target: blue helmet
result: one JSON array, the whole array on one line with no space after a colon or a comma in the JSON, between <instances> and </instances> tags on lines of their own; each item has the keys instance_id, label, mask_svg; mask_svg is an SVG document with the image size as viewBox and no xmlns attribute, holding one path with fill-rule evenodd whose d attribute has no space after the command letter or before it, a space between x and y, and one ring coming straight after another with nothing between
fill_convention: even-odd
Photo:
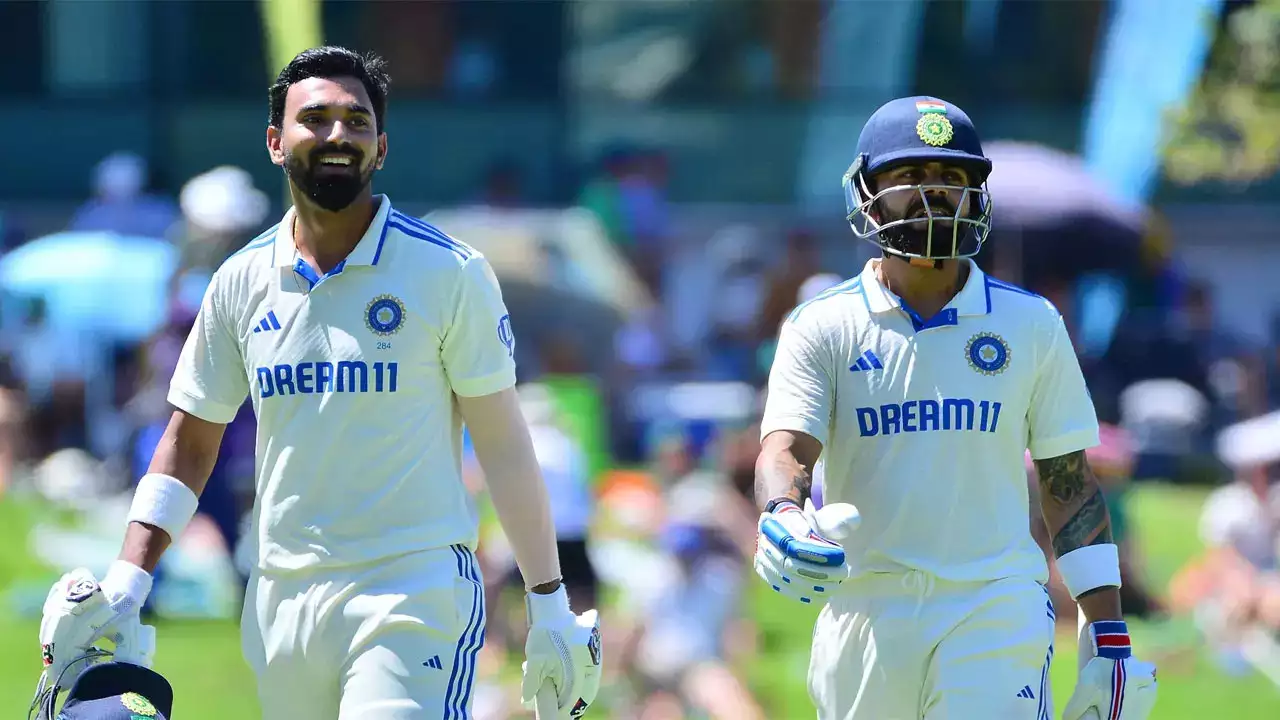
<instances>
[{"instance_id":1,"label":"blue helmet","mask_svg":"<svg viewBox=\"0 0 1280 720\"><path fill-rule=\"evenodd\" d=\"M848 221L857 236L879 246L886 253L917 262L933 262L977 255L990 232L991 203L986 184L992 163L983 153L978 133L968 115L956 105L927 95L894 99L880 107L867 121L858 139L857 156L843 177ZM900 185L873 189L871 176L904 165L924 165L933 161L966 169L969 179L969 186L927 185ZM886 218L877 203L890 193L918 193L923 213L919 217ZM939 191L961 191L961 201L954 209L936 196ZM967 212L961 212L967 198Z\"/></svg>"}]
</instances>

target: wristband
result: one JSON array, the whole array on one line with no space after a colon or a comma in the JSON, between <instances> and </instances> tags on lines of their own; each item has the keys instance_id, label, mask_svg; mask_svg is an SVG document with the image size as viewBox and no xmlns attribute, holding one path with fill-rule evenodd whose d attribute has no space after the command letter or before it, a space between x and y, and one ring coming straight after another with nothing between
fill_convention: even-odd
<instances>
[{"instance_id":1,"label":"wristband","mask_svg":"<svg viewBox=\"0 0 1280 720\"><path fill-rule=\"evenodd\" d=\"M141 568L127 561L117 560L112 563L104 579L99 584L110 606L118 612L124 614L141 608L150 592L153 580L152 576Z\"/></svg>"},{"instance_id":2,"label":"wristband","mask_svg":"<svg viewBox=\"0 0 1280 720\"><path fill-rule=\"evenodd\" d=\"M784 496L769 500L764 507L764 513L773 513L778 512L789 505L797 510L801 510L801 508L793 499Z\"/></svg>"},{"instance_id":3,"label":"wristband","mask_svg":"<svg viewBox=\"0 0 1280 720\"><path fill-rule=\"evenodd\" d=\"M1112 586L1117 588L1121 586L1118 551L1117 545L1110 543L1105 543L1075 549L1057 558L1057 567L1062 578L1073 599L1096 588Z\"/></svg>"},{"instance_id":4,"label":"wristband","mask_svg":"<svg viewBox=\"0 0 1280 720\"><path fill-rule=\"evenodd\" d=\"M1104 621L1100 620L1091 623L1090 628L1094 656L1115 660L1123 660L1131 657L1131 643L1125 621L1110 620Z\"/></svg>"},{"instance_id":5,"label":"wristband","mask_svg":"<svg viewBox=\"0 0 1280 720\"><path fill-rule=\"evenodd\" d=\"M148 473L142 477L138 483L128 517L128 522L140 522L160 528L168 534L171 541L177 541L197 510L198 498L192 490L180 481L170 476L156 473Z\"/></svg>"},{"instance_id":6,"label":"wristband","mask_svg":"<svg viewBox=\"0 0 1280 720\"><path fill-rule=\"evenodd\" d=\"M526 593L526 602L530 625L536 624L539 620L558 615L563 616L572 615L565 587L562 583L554 592L548 594Z\"/></svg>"}]
</instances>

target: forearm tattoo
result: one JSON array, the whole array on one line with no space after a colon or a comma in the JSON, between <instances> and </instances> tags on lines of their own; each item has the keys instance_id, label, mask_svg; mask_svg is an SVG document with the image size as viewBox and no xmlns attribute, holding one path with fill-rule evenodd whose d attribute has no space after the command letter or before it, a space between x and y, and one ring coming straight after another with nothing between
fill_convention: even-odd
<instances>
[{"instance_id":1,"label":"forearm tattoo","mask_svg":"<svg viewBox=\"0 0 1280 720\"><path fill-rule=\"evenodd\" d=\"M771 464L756 466L755 494L758 505L762 506L773 498L788 497L798 504L803 505L804 500L810 497L812 486L812 475L788 452L779 454Z\"/></svg>"},{"instance_id":2,"label":"forearm tattoo","mask_svg":"<svg viewBox=\"0 0 1280 720\"><path fill-rule=\"evenodd\" d=\"M1065 455L1035 462L1042 494L1060 504L1068 504L1076 501L1083 491L1086 483L1087 466L1083 450Z\"/></svg>"},{"instance_id":3,"label":"forearm tattoo","mask_svg":"<svg viewBox=\"0 0 1280 720\"><path fill-rule=\"evenodd\" d=\"M1041 493L1041 509L1051 534L1055 556L1059 557L1080 547L1113 542L1109 516L1104 497L1085 459L1084 452L1080 451L1059 457L1036 461Z\"/></svg>"}]
</instances>

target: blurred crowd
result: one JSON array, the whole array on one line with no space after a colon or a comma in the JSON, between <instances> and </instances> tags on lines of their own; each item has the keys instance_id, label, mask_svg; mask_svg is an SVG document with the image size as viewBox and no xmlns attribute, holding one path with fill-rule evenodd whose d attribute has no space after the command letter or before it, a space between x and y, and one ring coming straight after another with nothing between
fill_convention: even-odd
<instances>
[{"instance_id":1,"label":"blurred crowd","mask_svg":"<svg viewBox=\"0 0 1280 720\"><path fill-rule=\"evenodd\" d=\"M848 233L832 238L806 225L764 230L747 221L721 224L695 244L677 229L665 194L666 160L660 149L615 146L585 175L576 204L594 216L605 243L653 298L618 322L609 339L546 333L522 342L521 394L553 503L567 582L576 603L605 607L612 718L763 718L736 661L757 651L761 639L744 607L757 514L752 497L758 419L776 331L792 308L855 273L867 252ZM1260 343L1237 337L1222 323L1213 288L1180 262L1176 247L1155 221L1136 240L1132 263L1117 259L1072 273L1033 273L1002 255L998 236L983 265L1053 300L1066 317L1104 427L1103 444L1089 455L1106 489L1124 566L1126 613L1155 619L1176 612L1194 615L1232 653L1244 653L1250 663L1280 636L1280 456L1250 438L1223 449L1223 432L1280 411L1280 307L1272 338ZM0 353L0 492L38 492L49 500L84 508L89 498L124 497L147 465L168 417L167 384L212 272L225 257L272 223L276 204L237 167L220 167L188 180L176 198L150 192L146 162L120 152L100 162L88 198L59 233L119 254L119 238L147 238L141 248L161 259L152 278L129 278L130 286L161 283L163 304L139 310L115 291L90 301L115 317L143 315L109 333L101 320L49 319L70 301L52 291L2 297L6 331ZM1125 500L1132 484L1148 480L1219 485L1203 513L1204 557L1181 571L1170 591L1150 586ZM233 579L247 573L244 525L253 497L254 419L247 403L230 428L193 528L180 544L187 555L224 555ZM498 681L523 632L519 577L496 524L488 521L481 550L492 609L476 717L501 718L514 711L514 700ZM478 185L473 204L496 214L524 207L521 169L499 159ZM8 234L3 251L11 257L47 239ZM469 457L465 474L485 514L483 473ZM1048 536L1032 503L1028 522L1048 554ZM1054 580L1060 618L1075 618L1064 589ZM1280 423L1250 435L1280 438ZM1035 497L1034 469L1028 464L1029 488Z\"/></svg>"}]
</instances>

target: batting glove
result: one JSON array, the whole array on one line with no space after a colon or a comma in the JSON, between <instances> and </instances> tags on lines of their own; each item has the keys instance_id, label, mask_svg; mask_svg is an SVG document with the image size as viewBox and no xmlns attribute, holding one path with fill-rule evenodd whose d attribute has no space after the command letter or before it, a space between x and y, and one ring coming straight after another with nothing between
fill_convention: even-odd
<instances>
[{"instance_id":1,"label":"batting glove","mask_svg":"<svg viewBox=\"0 0 1280 720\"><path fill-rule=\"evenodd\" d=\"M845 503L833 503L815 511L812 501L806 500L804 509L789 501L782 502L760 516L754 565L757 574L777 592L806 604L824 598L834 592L851 575L844 550L839 543L860 525L860 516L855 506Z\"/></svg>"},{"instance_id":2,"label":"batting glove","mask_svg":"<svg viewBox=\"0 0 1280 720\"><path fill-rule=\"evenodd\" d=\"M131 638L125 636L138 621L138 615L151 585L151 575L128 562L116 561L100 585L90 570L79 568L63 575L49 591L44 605L39 635L45 674L51 683L64 687L69 687L89 663L83 661L95 642L103 638L128 643Z\"/></svg>"},{"instance_id":3,"label":"batting glove","mask_svg":"<svg viewBox=\"0 0 1280 720\"><path fill-rule=\"evenodd\" d=\"M530 626L527 640L521 692L522 701L527 709L534 710L539 690L549 683L556 693L556 714L554 718L540 716L539 720L576 720L582 717L597 695L601 680L602 648L597 610L589 610L580 615L572 614L564 586L549 595L527 594L527 604Z\"/></svg>"},{"instance_id":4,"label":"batting glove","mask_svg":"<svg viewBox=\"0 0 1280 720\"><path fill-rule=\"evenodd\" d=\"M1081 647L1082 652L1092 651L1093 656L1081 670L1075 689L1064 710L1063 720L1146 720L1152 712L1157 696L1156 667L1152 664L1133 658L1126 624L1122 621L1096 621L1089 626L1092 648Z\"/></svg>"}]
</instances>

